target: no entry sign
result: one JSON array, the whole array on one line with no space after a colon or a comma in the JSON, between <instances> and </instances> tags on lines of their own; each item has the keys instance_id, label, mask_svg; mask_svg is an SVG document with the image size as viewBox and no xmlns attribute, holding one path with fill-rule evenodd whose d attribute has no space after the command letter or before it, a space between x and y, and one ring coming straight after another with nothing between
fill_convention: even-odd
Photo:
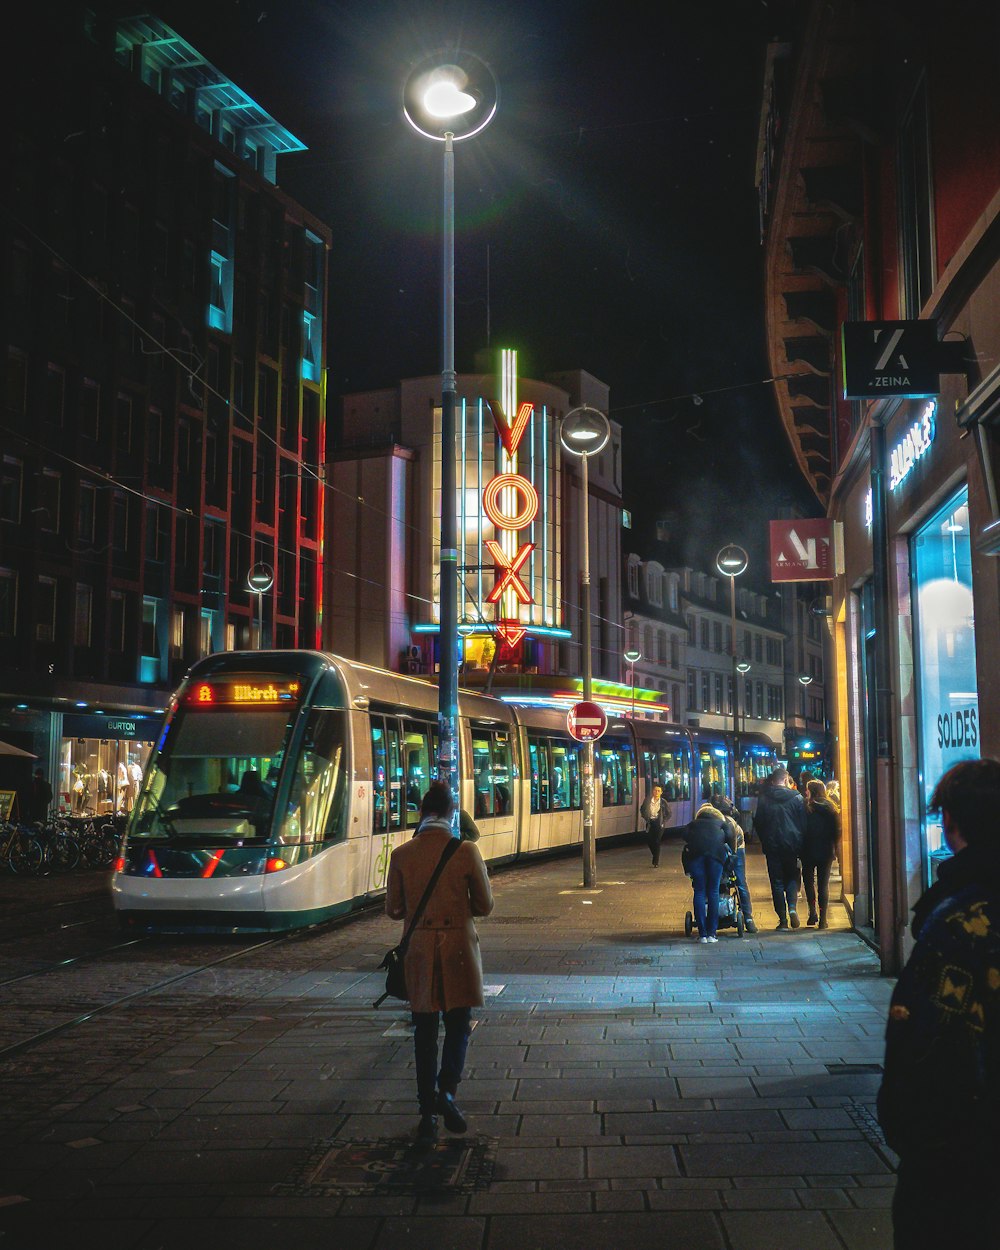
<instances>
[{"instance_id":1,"label":"no entry sign","mask_svg":"<svg viewBox=\"0 0 1000 1250\"><path fill-rule=\"evenodd\" d=\"M605 712L598 704L591 702L580 702L572 707L567 716L567 724L570 735L577 741L584 742L599 739L606 731L608 722Z\"/></svg>"}]
</instances>

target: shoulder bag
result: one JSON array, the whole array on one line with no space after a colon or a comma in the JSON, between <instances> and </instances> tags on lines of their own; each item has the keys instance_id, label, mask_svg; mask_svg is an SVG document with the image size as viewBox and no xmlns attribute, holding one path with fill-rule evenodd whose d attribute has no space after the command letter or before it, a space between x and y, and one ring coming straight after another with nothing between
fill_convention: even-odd
<instances>
[{"instance_id":1,"label":"shoulder bag","mask_svg":"<svg viewBox=\"0 0 1000 1250\"><path fill-rule=\"evenodd\" d=\"M387 997L393 997L405 1001L409 999L405 979L404 960L411 935L424 910L443 869L451 856L457 850L461 840L452 837L444 849L436 867L414 912L399 944L387 952L379 967L386 971L385 992L373 1002L373 1007L378 1008Z\"/></svg>"}]
</instances>

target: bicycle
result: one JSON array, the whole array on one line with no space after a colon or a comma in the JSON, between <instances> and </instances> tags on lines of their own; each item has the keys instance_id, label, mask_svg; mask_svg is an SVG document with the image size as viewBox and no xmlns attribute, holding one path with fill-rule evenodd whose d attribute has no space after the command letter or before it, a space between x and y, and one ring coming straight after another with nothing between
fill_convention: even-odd
<instances>
[{"instance_id":1,"label":"bicycle","mask_svg":"<svg viewBox=\"0 0 1000 1250\"><path fill-rule=\"evenodd\" d=\"M63 820L56 819L43 827L38 837L44 849L44 866L56 871L70 871L76 868L80 861L81 855L80 846L71 827Z\"/></svg>"},{"instance_id":2,"label":"bicycle","mask_svg":"<svg viewBox=\"0 0 1000 1250\"><path fill-rule=\"evenodd\" d=\"M6 822L0 828L0 863L7 867L12 873L20 875L36 875L41 869L44 859L44 850L37 838L17 824Z\"/></svg>"}]
</instances>

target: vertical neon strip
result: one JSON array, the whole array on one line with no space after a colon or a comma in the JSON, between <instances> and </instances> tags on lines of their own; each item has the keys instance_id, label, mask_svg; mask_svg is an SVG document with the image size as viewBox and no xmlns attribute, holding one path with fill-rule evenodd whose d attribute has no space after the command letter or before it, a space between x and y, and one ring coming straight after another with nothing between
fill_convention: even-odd
<instances>
[{"instance_id":1,"label":"vertical neon strip","mask_svg":"<svg viewBox=\"0 0 1000 1250\"><path fill-rule=\"evenodd\" d=\"M501 382L502 408L510 421L517 410L517 352L511 349L503 349L501 357ZM502 619L519 619L519 607L516 594L508 590L502 597L500 603ZM503 530L500 537L501 546L508 558L513 560L518 548L518 535L515 531ZM505 490L501 497L501 511L508 515L514 515L517 505L513 490ZM517 453L509 457L503 452L501 458L503 472L517 473Z\"/></svg>"},{"instance_id":2,"label":"vertical neon strip","mask_svg":"<svg viewBox=\"0 0 1000 1250\"><path fill-rule=\"evenodd\" d=\"M477 563L479 567L477 575L477 604L481 617L484 598L483 573L483 512L481 506L477 506ZM477 477L477 503L481 502L483 491L484 424L484 400L480 397L478 401L478 454Z\"/></svg>"},{"instance_id":3,"label":"vertical neon strip","mask_svg":"<svg viewBox=\"0 0 1000 1250\"><path fill-rule=\"evenodd\" d=\"M542 618L544 623L550 625L556 622L550 617L549 604L549 578L551 522L550 517L548 449L548 419L547 406L542 407L542 431L543 505L543 611Z\"/></svg>"},{"instance_id":4,"label":"vertical neon strip","mask_svg":"<svg viewBox=\"0 0 1000 1250\"><path fill-rule=\"evenodd\" d=\"M458 475L460 496L459 517L461 531L457 545L459 550L458 562L462 571L458 573L460 589L458 612L458 619L461 620L465 614L466 581L467 575L466 569L468 564L467 553L466 457L467 449L467 403L464 396L461 401L461 433L459 442L460 448L461 471ZM460 640L459 646L464 651L464 640Z\"/></svg>"},{"instance_id":5,"label":"vertical neon strip","mask_svg":"<svg viewBox=\"0 0 1000 1250\"><path fill-rule=\"evenodd\" d=\"M529 566L526 572L529 592L533 598L527 609L529 622L536 622L537 601L536 596L536 573L537 533L539 522L539 516L537 515L531 526L529 537L530 541L535 544L530 559ZM535 410L533 407L528 432L528 443L531 459L529 479L537 494L537 449L535 441L536 433L536 421Z\"/></svg>"}]
</instances>

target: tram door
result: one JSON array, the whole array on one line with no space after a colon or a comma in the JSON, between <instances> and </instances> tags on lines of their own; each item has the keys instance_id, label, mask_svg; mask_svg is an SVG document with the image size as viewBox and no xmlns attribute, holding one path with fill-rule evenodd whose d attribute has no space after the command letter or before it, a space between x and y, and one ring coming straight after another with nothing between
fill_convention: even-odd
<instances>
[{"instance_id":1,"label":"tram door","mask_svg":"<svg viewBox=\"0 0 1000 1250\"><path fill-rule=\"evenodd\" d=\"M404 799L404 772L402 762L401 735L399 723L395 718L378 715L371 715L371 730L373 795L373 815L372 844L368 881L369 889L382 889L385 884L389 857L393 848L401 842L406 825Z\"/></svg>"}]
</instances>

